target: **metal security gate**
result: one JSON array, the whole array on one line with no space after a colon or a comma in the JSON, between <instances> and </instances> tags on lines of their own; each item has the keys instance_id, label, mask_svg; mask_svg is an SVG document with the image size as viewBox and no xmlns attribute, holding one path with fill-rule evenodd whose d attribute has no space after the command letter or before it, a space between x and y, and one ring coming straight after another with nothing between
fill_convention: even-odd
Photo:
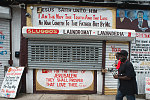
<instances>
[{"instance_id":1,"label":"metal security gate","mask_svg":"<svg viewBox=\"0 0 150 100\"><path fill-rule=\"evenodd\" d=\"M29 68L38 69L66 69L85 70L100 70L102 67L102 42L100 41L89 42L85 41L69 41L61 40L63 41L57 40L53 41L43 40L29 40L28 43L28 66Z\"/></svg>"},{"instance_id":2,"label":"metal security gate","mask_svg":"<svg viewBox=\"0 0 150 100\"><path fill-rule=\"evenodd\" d=\"M8 61L10 58L10 21L8 20L0 19L0 87L4 78L4 66L8 66Z\"/></svg>"},{"instance_id":3,"label":"metal security gate","mask_svg":"<svg viewBox=\"0 0 150 100\"><path fill-rule=\"evenodd\" d=\"M105 69L106 69L109 71L105 73L105 81L104 94L109 95L113 95L117 93L117 79L114 79L112 74L111 70L113 67L113 65L116 59L115 54L115 53L120 51L121 50L125 50L129 51L129 43L121 42L123 43L119 42L118 43L116 42L107 42L106 45L106 56Z\"/></svg>"}]
</instances>

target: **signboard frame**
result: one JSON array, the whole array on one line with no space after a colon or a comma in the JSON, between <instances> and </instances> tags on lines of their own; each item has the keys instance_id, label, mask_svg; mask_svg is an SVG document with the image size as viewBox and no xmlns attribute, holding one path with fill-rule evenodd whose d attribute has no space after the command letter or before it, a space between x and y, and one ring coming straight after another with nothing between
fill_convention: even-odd
<instances>
[{"instance_id":1,"label":"signboard frame","mask_svg":"<svg viewBox=\"0 0 150 100\"><path fill-rule=\"evenodd\" d=\"M4 79L2 84L0 92L1 96L1 97L12 98L16 98L18 87L19 89L19 85L23 72L24 72L24 68L26 67L9 67Z\"/></svg>"},{"instance_id":2,"label":"signboard frame","mask_svg":"<svg viewBox=\"0 0 150 100\"><path fill-rule=\"evenodd\" d=\"M93 84L94 84L93 90L83 90L85 89L81 90L36 90L36 69L34 69L33 72L33 93L44 93L42 92L47 93L56 93L67 94L65 93L70 94L96 94L97 92L97 71L95 71L97 70L93 71L93 76L94 76L93 80Z\"/></svg>"}]
</instances>

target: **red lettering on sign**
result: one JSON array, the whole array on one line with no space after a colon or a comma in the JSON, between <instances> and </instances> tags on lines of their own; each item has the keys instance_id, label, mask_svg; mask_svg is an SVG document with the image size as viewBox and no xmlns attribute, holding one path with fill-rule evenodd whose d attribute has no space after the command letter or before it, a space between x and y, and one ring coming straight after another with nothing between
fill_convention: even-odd
<instances>
[{"instance_id":1,"label":"red lettering on sign","mask_svg":"<svg viewBox=\"0 0 150 100\"><path fill-rule=\"evenodd\" d=\"M46 81L49 82L54 82L54 79L52 78L46 78Z\"/></svg>"},{"instance_id":2,"label":"red lettering on sign","mask_svg":"<svg viewBox=\"0 0 150 100\"><path fill-rule=\"evenodd\" d=\"M42 73L52 73L52 70L42 69Z\"/></svg>"},{"instance_id":3,"label":"red lettering on sign","mask_svg":"<svg viewBox=\"0 0 150 100\"><path fill-rule=\"evenodd\" d=\"M14 89L13 91L6 90L6 93L15 93Z\"/></svg>"},{"instance_id":4,"label":"red lettering on sign","mask_svg":"<svg viewBox=\"0 0 150 100\"><path fill-rule=\"evenodd\" d=\"M146 88L147 91L150 91L150 88Z\"/></svg>"},{"instance_id":5,"label":"red lettering on sign","mask_svg":"<svg viewBox=\"0 0 150 100\"><path fill-rule=\"evenodd\" d=\"M66 83L57 83L57 87L66 87Z\"/></svg>"},{"instance_id":6,"label":"red lettering on sign","mask_svg":"<svg viewBox=\"0 0 150 100\"><path fill-rule=\"evenodd\" d=\"M131 32L128 32L128 37L131 37Z\"/></svg>"},{"instance_id":7,"label":"red lettering on sign","mask_svg":"<svg viewBox=\"0 0 150 100\"><path fill-rule=\"evenodd\" d=\"M150 82L146 82L146 85L150 85Z\"/></svg>"},{"instance_id":8,"label":"red lettering on sign","mask_svg":"<svg viewBox=\"0 0 150 100\"><path fill-rule=\"evenodd\" d=\"M150 81L150 78L146 78L146 81Z\"/></svg>"},{"instance_id":9,"label":"red lettering on sign","mask_svg":"<svg viewBox=\"0 0 150 100\"><path fill-rule=\"evenodd\" d=\"M3 35L2 31L0 31L0 34Z\"/></svg>"},{"instance_id":10,"label":"red lettering on sign","mask_svg":"<svg viewBox=\"0 0 150 100\"><path fill-rule=\"evenodd\" d=\"M68 83L69 85L69 87L78 87L77 84L78 83Z\"/></svg>"},{"instance_id":11,"label":"red lettering on sign","mask_svg":"<svg viewBox=\"0 0 150 100\"><path fill-rule=\"evenodd\" d=\"M59 32L59 30L57 29L27 29L27 34L58 34Z\"/></svg>"},{"instance_id":12,"label":"red lettering on sign","mask_svg":"<svg viewBox=\"0 0 150 100\"><path fill-rule=\"evenodd\" d=\"M143 38L150 38L150 34L148 33L136 33L136 37Z\"/></svg>"},{"instance_id":13,"label":"red lettering on sign","mask_svg":"<svg viewBox=\"0 0 150 100\"><path fill-rule=\"evenodd\" d=\"M49 86L54 86L54 83L46 83L48 87Z\"/></svg>"},{"instance_id":14,"label":"red lettering on sign","mask_svg":"<svg viewBox=\"0 0 150 100\"><path fill-rule=\"evenodd\" d=\"M107 17L102 17L100 14L100 20L107 20Z\"/></svg>"},{"instance_id":15,"label":"red lettering on sign","mask_svg":"<svg viewBox=\"0 0 150 100\"><path fill-rule=\"evenodd\" d=\"M112 50L112 52L120 52L121 50L121 48L115 48L115 46L111 46Z\"/></svg>"}]
</instances>

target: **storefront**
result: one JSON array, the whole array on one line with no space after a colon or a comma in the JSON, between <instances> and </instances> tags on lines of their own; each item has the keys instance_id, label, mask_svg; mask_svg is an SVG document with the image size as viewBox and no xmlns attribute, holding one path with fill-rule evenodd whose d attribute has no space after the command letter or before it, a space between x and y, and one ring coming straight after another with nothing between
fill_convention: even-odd
<instances>
[{"instance_id":1,"label":"storefront","mask_svg":"<svg viewBox=\"0 0 150 100\"><path fill-rule=\"evenodd\" d=\"M27 39L28 37L28 68L34 72L33 77L33 89L34 93L38 93L44 91L50 93L84 93L97 93L97 84L100 84L102 86L103 77L101 76L100 78L98 73L97 75L97 70L102 76L101 69L102 71L102 67L104 47L103 45L109 46L108 43L105 44L104 40L111 40L112 36L108 36L107 34L96 34L98 30L101 33L107 32L112 34L116 33L120 33L123 35L121 36L117 36L117 34L116 35L116 39L121 40L128 39L128 41L132 40L134 37L134 31L127 32L126 30L120 31L122 30L109 29L111 30L89 29L91 30L91 34L87 35L75 35L63 34L63 33L62 29L66 30L67 28L55 28L51 29L47 27L40 28L34 27L24 27L23 30L23 34ZM115 44L118 46L122 46L121 49L125 49L129 51L128 44L124 43L117 43L120 45ZM53 34L54 30L58 30L58 34ZM99 76L101 83L97 81ZM81 31L86 29L80 29L79 28L77 29ZM132 33L132 36L129 36L129 33ZM111 51L114 53L112 56L115 56L115 52ZM78 30L74 28L69 28L70 29ZM109 51L108 49L106 52L106 58L107 56L107 51ZM111 49L108 46L107 48ZM51 31L49 30L53 30L53 32ZM102 91L102 87L100 90Z\"/></svg>"},{"instance_id":2,"label":"storefront","mask_svg":"<svg viewBox=\"0 0 150 100\"><path fill-rule=\"evenodd\" d=\"M115 54L121 50L125 50L129 52L130 54L130 42L121 41L119 42L111 41L107 41L106 44L106 58L105 65L105 69L107 69L107 72L105 74L105 90L104 94L109 95L113 95L117 93L117 84L118 84L117 80L113 78L112 74L113 72L113 68L115 68L114 63L116 59ZM130 57L129 55L128 57Z\"/></svg>"},{"instance_id":3,"label":"storefront","mask_svg":"<svg viewBox=\"0 0 150 100\"><path fill-rule=\"evenodd\" d=\"M104 78L105 74L101 72L105 67L105 61L107 70L107 54L111 52L110 50L112 46L115 43L116 48L121 48L117 50L125 49L129 51L129 42L135 38L135 31L131 30L125 30L115 29L115 22L116 14L114 8L85 7L55 6L46 6L42 5L40 6L32 5L28 5L27 8L27 13L30 15L27 18L27 26L24 26L22 30L23 36L28 39L28 72L26 76L26 81L27 93L38 93L42 92L53 93L84 93L82 94L91 93L98 93L102 94L103 91L107 91L104 87L105 82L107 88L107 83ZM114 46L114 50L112 56L116 57L114 56L116 50Z\"/></svg>"},{"instance_id":4,"label":"storefront","mask_svg":"<svg viewBox=\"0 0 150 100\"><path fill-rule=\"evenodd\" d=\"M8 61L10 60L10 24L11 26L10 22L11 16L10 8L6 7L4 7L0 6L0 87L4 78L4 66L8 66L9 65Z\"/></svg>"}]
</instances>

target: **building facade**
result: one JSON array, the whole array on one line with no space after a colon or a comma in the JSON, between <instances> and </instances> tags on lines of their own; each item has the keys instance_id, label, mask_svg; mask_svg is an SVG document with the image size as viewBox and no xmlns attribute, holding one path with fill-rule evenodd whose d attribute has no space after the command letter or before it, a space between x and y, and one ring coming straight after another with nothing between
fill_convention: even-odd
<instances>
[{"instance_id":1,"label":"building facade","mask_svg":"<svg viewBox=\"0 0 150 100\"><path fill-rule=\"evenodd\" d=\"M96 94L94 93L107 95L110 94L116 94L117 90L117 80L113 79L112 72L114 68L113 65L116 59L115 57L115 53L121 50L127 50L129 53L128 59L133 63L137 76L137 80L139 89L139 94L144 94L145 83L141 80L149 75L149 40L149 10L142 9L142 5L133 5L138 8L133 10L132 6L125 3L124 7L121 6L116 3L113 5L108 1L105 6L100 3L88 3L84 2L70 3L56 3L43 1L39 4L36 2L20 2L18 5L20 6L10 6L11 16L8 21L8 18L0 19L2 24L1 25L9 27L5 31L1 32L1 55L2 55L0 59L2 68L0 73L4 73L4 66L23 66L26 68L22 77L21 83L22 87L21 91L28 93L71 93L76 94L80 93L85 94L89 93ZM141 22L137 22L138 16L140 12L144 15ZM120 12L122 12L124 20L121 20ZM7 55L5 62L2 56L4 56ZM8 45L2 46L5 41ZM129 6L129 9L123 9L127 6ZM6 37L4 33L7 33L8 39ZM0 78L5 78L2 75ZM18 59L18 53L20 54ZM7 50L7 53L4 51Z\"/></svg>"}]
</instances>

